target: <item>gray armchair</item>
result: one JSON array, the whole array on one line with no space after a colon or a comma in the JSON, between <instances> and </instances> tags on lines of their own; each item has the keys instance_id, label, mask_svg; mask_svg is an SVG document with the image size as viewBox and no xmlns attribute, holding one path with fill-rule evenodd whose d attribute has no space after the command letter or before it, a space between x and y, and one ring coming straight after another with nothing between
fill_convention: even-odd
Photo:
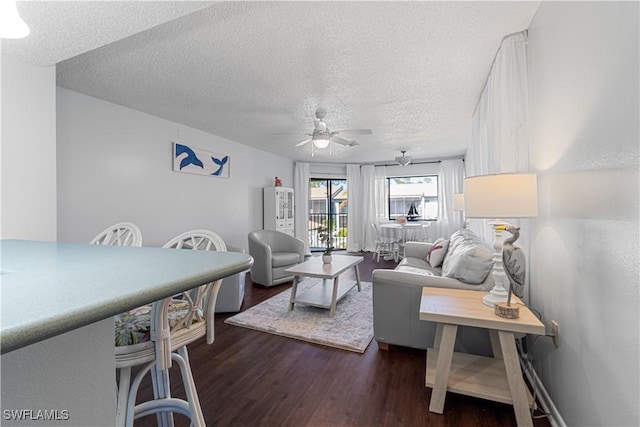
<instances>
[{"instance_id":1,"label":"gray armchair","mask_svg":"<svg viewBox=\"0 0 640 427\"><path fill-rule=\"evenodd\" d=\"M304 261L305 257L305 245L303 241L299 239L284 233L272 230L257 230L249 233L248 238L249 254L254 258L254 263L251 269L251 278L253 282L268 287L284 283L293 279L294 277L284 272L285 269Z\"/></svg>"}]
</instances>

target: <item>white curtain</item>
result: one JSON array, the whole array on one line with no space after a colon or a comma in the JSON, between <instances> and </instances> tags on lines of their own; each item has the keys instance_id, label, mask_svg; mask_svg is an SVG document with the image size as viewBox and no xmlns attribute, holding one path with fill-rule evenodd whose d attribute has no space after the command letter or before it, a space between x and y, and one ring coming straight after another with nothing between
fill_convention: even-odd
<instances>
[{"instance_id":1,"label":"white curtain","mask_svg":"<svg viewBox=\"0 0 640 427\"><path fill-rule=\"evenodd\" d=\"M348 203L347 238L347 252L359 252L362 248L364 243L363 238L363 223L362 219L363 203L363 188L360 169L360 165L354 164L347 164L347 199Z\"/></svg>"},{"instance_id":2,"label":"white curtain","mask_svg":"<svg viewBox=\"0 0 640 427\"><path fill-rule=\"evenodd\" d=\"M529 159L528 117L528 95L526 53L527 33L526 31L504 38L488 77L486 86L481 95L472 119L472 144L468 150L466 160L467 176L514 172L530 172ZM471 218L469 227L478 233L486 242L493 242L494 234L488 220ZM517 244L526 254L530 253L530 220L510 220L513 224L522 226ZM525 302L529 287L525 284ZM525 278L528 283L528 273Z\"/></svg>"},{"instance_id":3,"label":"white curtain","mask_svg":"<svg viewBox=\"0 0 640 427\"><path fill-rule=\"evenodd\" d=\"M526 49L527 35L526 31L505 37L498 51L472 119L472 143L468 150L465 163L467 176L512 172L529 172L528 107L528 95L526 57ZM470 227L488 242L493 242L493 233L487 220L470 220Z\"/></svg>"},{"instance_id":4,"label":"white curtain","mask_svg":"<svg viewBox=\"0 0 640 427\"><path fill-rule=\"evenodd\" d=\"M363 195L362 217L361 215L363 226L363 244L361 249L365 251L375 251L375 241L376 237L374 232L371 228L369 224L377 222L378 218L376 212L376 168L372 165L361 166L362 195Z\"/></svg>"},{"instance_id":5,"label":"white curtain","mask_svg":"<svg viewBox=\"0 0 640 427\"><path fill-rule=\"evenodd\" d=\"M296 162L294 170L294 187L295 193L294 197L295 209L294 215L295 227L295 236L299 238L305 242L306 253L309 253L308 243L309 244L308 220L309 216L309 189L310 167L309 163L304 163Z\"/></svg>"},{"instance_id":6,"label":"white curtain","mask_svg":"<svg viewBox=\"0 0 640 427\"><path fill-rule=\"evenodd\" d=\"M389 209L387 197L387 174L385 166L375 167L374 196L376 220L377 223L387 221L389 217Z\"/></svg>"},{"instance_id":7,"label":"white curtain","mask_svg":"<svg viewBox=\"0 0 640 427\"><path fill-rule=\"evenodd\" d=\"M456 193L461 193L463 189L464 171L464 162L459 158L454 160L444 160L440 162L438 176L438 219L435 225L435 230L431 231L430 236L435 238L439 237L443 237L448 239L451 234L459 229L463 227L463 217L462 212L453 210L453 195Z\"/></svg>"}]
</instances>

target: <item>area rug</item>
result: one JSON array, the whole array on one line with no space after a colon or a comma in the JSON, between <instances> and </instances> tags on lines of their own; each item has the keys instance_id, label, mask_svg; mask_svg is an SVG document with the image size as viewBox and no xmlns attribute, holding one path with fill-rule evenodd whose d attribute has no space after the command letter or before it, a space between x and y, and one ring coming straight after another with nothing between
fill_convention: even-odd
<instances>
[{"instance_id":1,"label":"area rug","mask_svg":"<svg viewBox=\"0 0 640 427\"><path fill-rule=\"evenodd\" d=\"M370 282L361 282L362 289L359 293L356 286L337 304L335 317L329 318L329 310L296 303L294 310L288 312L288 308L291 292L290 288L247 310L225 320L229 324L318 344L361 353L365 351L373 336L372 287ZM298 284L298 295L310 287L321 283L321 279L311 278L306 278Z\"/></svg>"}]
</instances>

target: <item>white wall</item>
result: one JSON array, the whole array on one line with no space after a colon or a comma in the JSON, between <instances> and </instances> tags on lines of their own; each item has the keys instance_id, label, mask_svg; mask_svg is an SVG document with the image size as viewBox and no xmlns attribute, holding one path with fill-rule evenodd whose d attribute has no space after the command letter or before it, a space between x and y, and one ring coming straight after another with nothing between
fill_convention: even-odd
<instances>
[{"instance_id":1,"label":"white wall","mask_svg":"<svg viewBox=\"0 0 640 427\"><path fill-rule=\"evenodd\" d=\"M35 67L2 54L0 61L1 77L1 172L0 237L6 239L12 238L56 241L56 152L55 135L56 123L55 100L55 67Z\"/></svg>"},{"instance_id":2,"label":"white wall","mask_svg":"<svg viewBox=\"0 0 640 427\"><path fill-rule=\"evenodd\" d=\"M539 173L540 195L540 216L533 224L532 236L530 302L548 321L555 319L560 323L560 346L555 350L548 339L539 339L534 348L535 369L567 425L611 426L640 425L639 410L639 212L638 178L639 156L639 8L637 2L543 2L529 28L529 93L531 126L532 166Z\"/></svg>"},{"instance_id":3,"label":"white wall","mask_svg":"<svg viewBox=\"0 0 640 427\"><path fill-rule=\"evenodd\" d=\"M115 422L115 361L113 355L113 322L108 319L66 334L5 354L1 358L1 386L3 418L0 422L4 425L32 425L36 424L76 426L95 425L97 419L109 425ZM2 239L13 238L56 241L56 114L55 67L42 68L29 65L9 57L1 56L1 80L2 156L1 185ZM69 411L69 420L53 421L10 420L4 418L4 410L16 410ZM11 296L2 294L2 303L11 302ZM106 365L111 369L99 369Z\"/></svg>"},{"instance_id":4,"label":"white wall","mask_svg":"<svg viewBox=\"0 0 640 427\"><path fill-rule=\"evenodd\" d=\"M76 426L80 427L93 426L115 426L115 361L113 341L113 319L109 318L92 324L2 355L2 379L1 384L2 402L2 418L0 422L4 426ZM33 410L33 417L37 417L37 411L57 411L56 418L45 420L19 419L8 417L4 411Z\"/></svg>"},{"instance_id":5,"label":"white wall","mask_svg":"<svg viewBox=\"0 0 640 427\"><path fill-rule=\"evenodd\" d=\"M273 185L274 176L281 177L284 186L293 186L293 164L291 160L188 127L58 87L58 232L60 241L87 242L108 225L125 220L136 223L142 230L144 246L160 246L177 234L196 228L208 228L220 234L227 244L247 249L247 232L262 228L262 187ZM172 172L172 142L177 140L196 148L230 155L231 178L227 179L182 173Z\"/></svg>"}]
</instances>

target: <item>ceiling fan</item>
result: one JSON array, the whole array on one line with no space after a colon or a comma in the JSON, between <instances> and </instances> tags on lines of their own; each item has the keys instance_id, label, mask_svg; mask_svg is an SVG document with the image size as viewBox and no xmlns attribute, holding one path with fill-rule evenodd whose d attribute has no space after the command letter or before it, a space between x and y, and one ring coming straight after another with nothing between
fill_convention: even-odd
<instances>
[{"instance_id":1,"label":"ceiling fan","mask_svg":"<svg viewBox=\"0 0 640 427\"><path fill-rule=\"evenodd\" d=\"M323 150L330 146L331 142L346 146L352 146L359 145L357 141L344 138L340 135L369 135L373 132L369 129L352 129L336 131L330 131L330 130L324 121L327 113L326 109L320 107L315 111L316 120L314 120L314 128L312 134L305 134L311 137L296 144L296 148L312 142L312 156L313 154L313 148Z\"/></svg>"}]
</instances>

